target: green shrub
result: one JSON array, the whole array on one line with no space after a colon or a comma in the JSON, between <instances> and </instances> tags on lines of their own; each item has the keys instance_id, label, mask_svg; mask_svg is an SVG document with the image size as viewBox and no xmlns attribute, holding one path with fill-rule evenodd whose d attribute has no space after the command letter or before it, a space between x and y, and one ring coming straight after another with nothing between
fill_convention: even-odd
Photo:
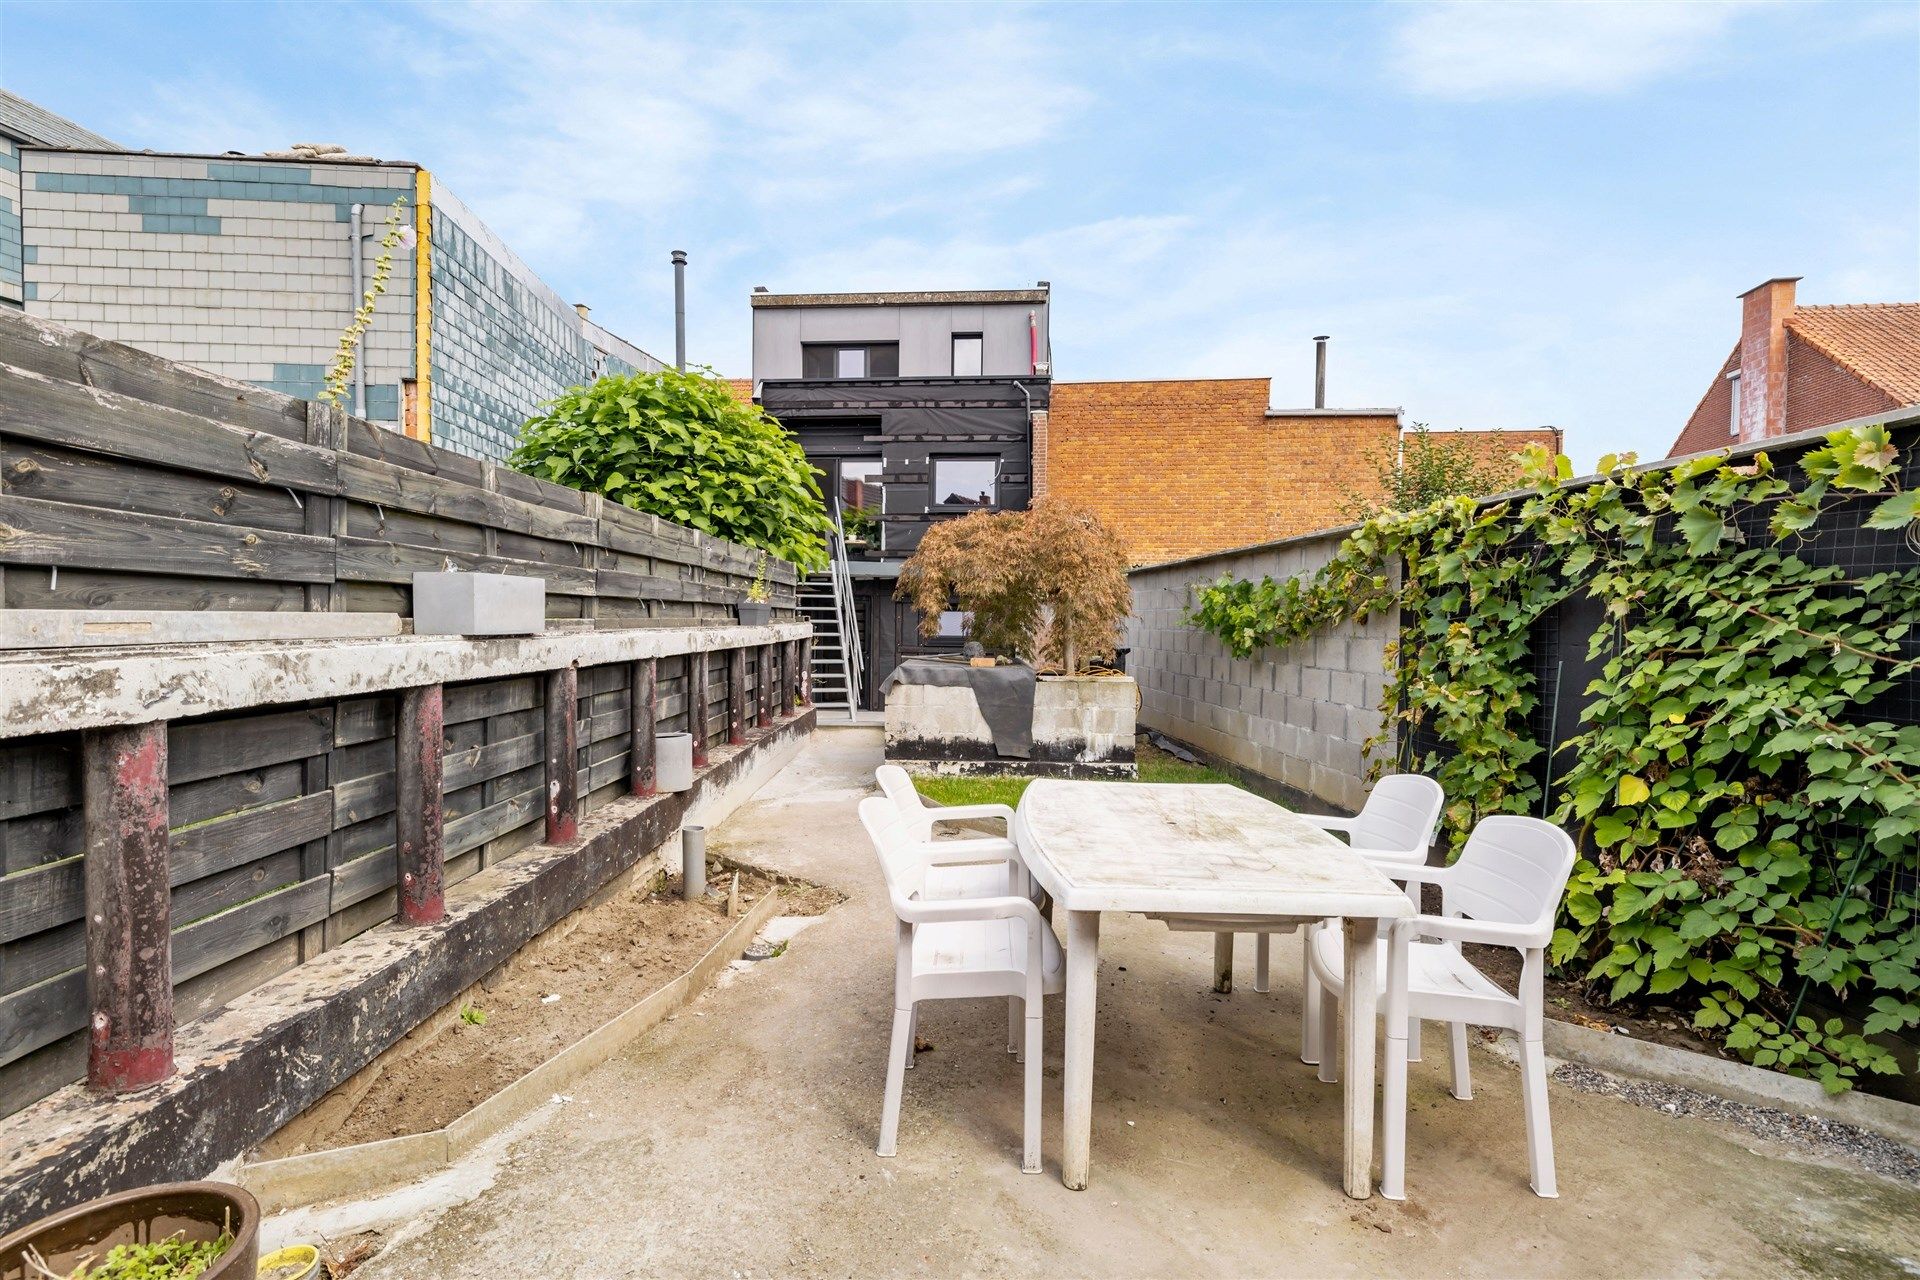
<instances>
[{"instance_id":1,"label":"green shrub","mask_svg":"<svg viewBox=\"0 0 1920 1280\"><path fill-rule=\"evenodd\" d=\"M508 464L528 474L604 496L623 505L725 539L771 552L805 570L826 565L825 535L830 525L815 475L798 442L758 406L738 400L721 382L698 373L664 372L607 376L549 402L546 413L527 422Z\"/></svg>"}]
</instances>

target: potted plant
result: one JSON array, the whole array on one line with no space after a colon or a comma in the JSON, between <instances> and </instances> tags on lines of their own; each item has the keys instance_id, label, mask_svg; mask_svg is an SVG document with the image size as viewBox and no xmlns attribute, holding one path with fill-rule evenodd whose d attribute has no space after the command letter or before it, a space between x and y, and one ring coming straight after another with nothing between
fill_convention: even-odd
<instances>
[{"instance_id":1,"label":"potted plant","mask_svg":"<svg viewBox=\"0 0 1920 1280\"><path fill-rule=\"evenodd\" d=\"M878 533L877 509L867 506L854 506L843 509L841 519L847 547L851 549L865 549L873 543Z\"/></svg>"},{"instance_id":2,"label":"potted plant","mask_svg":"<svg viewBox=\"0 0 1920 1280\"><path fill-rule=\"evenodd\" d=\"M767 579L767 556L761 555L754 576L748 587L745 600L737 606L739 622L743 625L767 625L771 620L771 594Z\"/></svg>"},{"instance_id":3,"label":"potted plant","mask_svg":"<svg viewBox=\"0 0 1920 1280\"><path fill-rule=\"evenodd\" d=\"M242 1188L221 1182L164 1184L110 1195L55 1213L0 1239L0 1275L27 1277L31 1280L139 1277L143 1280L254 1280L257 1271L260 1212L256 1199Z\"/></svg>"},{"instance_id":4,"label":"potted plant","mask_svg":"<svg viewBox=\"0 0 1920 1280\"><path fill-rule=\"evenodd\" d=\"M969 633L987 652L1018 655L1038 673L1032 716L1031 761L1043 772L1130 773L1133 769L1136 686L1123 674L1095 668L1112 657L1131 604L1125 544L1090 511L1057 498L1042 498L1027 511L979 512L931 526L902 570L897 595L913 603L927 638L937 634L941 613L956 610L970 615ZM895 684L887 696L889 756L897 741L914 744L912 752L935 751L934 760L993 760L993 743L953 738L953 724L973 718L973 691L911 683ZM896 717L895 695L907 692Z\"/></svg>"}]
</instances>

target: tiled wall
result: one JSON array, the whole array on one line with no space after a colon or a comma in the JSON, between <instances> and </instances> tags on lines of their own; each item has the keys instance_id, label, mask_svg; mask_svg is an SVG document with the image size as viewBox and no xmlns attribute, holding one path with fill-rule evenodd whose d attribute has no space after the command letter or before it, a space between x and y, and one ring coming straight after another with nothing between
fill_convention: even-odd
<instances>
[{"instance_id":1,"label":"tiled wall","mask_svg":"<svg viewBox=\"0 0 1920 1280\"><path fill-rule=\"evenodd\" d=\"M583 322L575 308L546 285L457 198L437 187L432 194L431 257L431 399L435 443L478 457L500 459L513 449L520 427L540 403L604 373L660 368L659 361ZM589 333L609 340L610 350L597 349Z\"/></svg>"},{"instance_id":2,"label":"tiled wall","mask_svg":"<svg viewBox=\"0 0 1920 1280\"><path fill-rule=\"evenodd\" d=\"M28 311L201 368L301 396L318 394L325 365L355 309L348 242L350 204L369 204L364 262L370 276L387 207L398 197L411 197L415 169L400 165L317 164L32 150L21 153L25 298ZM362 348L370 418L398 421L400 380L414 376L413 255L401 248Z\"/></svg>"},{"instance_id":3,"label":"tiled wall","mask_svg":"<svg viewBox=\"0 0 1920 1280\"><path fill-rule=\"evenodd\" d=\"M0 303L19 306L23 299L23 250L20 208L20 154L10 139L0 138Z\"/></svg>"}]
</instances>

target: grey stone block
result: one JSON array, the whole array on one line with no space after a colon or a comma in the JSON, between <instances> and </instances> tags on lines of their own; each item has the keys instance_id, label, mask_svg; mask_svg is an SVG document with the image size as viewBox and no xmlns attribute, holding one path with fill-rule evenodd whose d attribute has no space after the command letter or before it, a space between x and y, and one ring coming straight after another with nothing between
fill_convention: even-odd
<instances>
[{"instance_id":1,"label":"grey stone block","mask_svg":"<svg viewBox=\"0 0 1920 1280\"><path fill-rule=\"evenodd\" d=\"M537 634L545 631L545 578L512 575L454 572L418 572L413 577L414 631L423 635L512 635Z\"/></svg>"}]
</instances>

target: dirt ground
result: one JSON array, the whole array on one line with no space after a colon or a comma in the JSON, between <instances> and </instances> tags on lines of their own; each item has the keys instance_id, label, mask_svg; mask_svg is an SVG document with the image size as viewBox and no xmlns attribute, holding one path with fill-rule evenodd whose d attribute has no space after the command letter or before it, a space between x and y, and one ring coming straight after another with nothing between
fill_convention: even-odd
<instances>
[{"instance_id":1,"label":"dirt ground","mask_svg":"<svg viewBox=\"0 0 1920 1280\"><path fill-rule=\"evenodd\" d=\"M921 1031L934 1045L908 1076L897 1159L874 1156L891 1001L894 924L882 882L853 812L880 756L877 732L823 730L792 765L710 837L716 851L846 891L850 900L796 937L781 958L750 966L589 1076L457 1176L458 1200L393 1214L386 1245L356 1280L470 1276L1094 1276L1910 1276L1920 1272L1920 1191L1841 1158L1801 1152L1729 1123L1557 1085L1549 1087L1562 1197L1544 1201L1529 1193L1517 1072L1498 1054L1475 1046L1473 1101L1447 1096L1445 1053L1434 1053L1412 1070L1407 1202L1351 1201L1340 1189L1340 1092L1297 1061L1300 1002L1296 938L1277 940L1272 993L1253 994L1249 945L1231 997L1209 991L1211 938L1113 914L1102 927L1091 1189L1071 1192L1059 1182L1059 1005L1048 1002L1043 1174L1021 1175L1019 1069L1004 1052L1005 1010L1001 1001L941 1001L922 1013Z\"/></svg>"},{"instance_id":2,"label":"dirt ground","mask_svg":"<svg viewBox=\"0 0 1920 1280\"><path fill-rule=\"evenodd\" d=\"M589 909L565 937L514 959L475 997L463 1003L460 1017L427 1024L380 1061L373 1081L349 1081L336 1095L327 1119L294 1126L299 1140L270 1143L263 1149L275 1156L362 1143L441 1128L691 968L736 922L724 913L732 871L717 864L710 870L708 899L695 904L681 900L678 876L664 881L655 891L631 893ZM796 881L782 887L781 915L815 915L840 899L838 894ZM774 879L749 869L741 872L740 905L743 912L774 887ZM349 1109L338 1106L341 1095L357 1094Z\"/></svg>"}]
</instances>

